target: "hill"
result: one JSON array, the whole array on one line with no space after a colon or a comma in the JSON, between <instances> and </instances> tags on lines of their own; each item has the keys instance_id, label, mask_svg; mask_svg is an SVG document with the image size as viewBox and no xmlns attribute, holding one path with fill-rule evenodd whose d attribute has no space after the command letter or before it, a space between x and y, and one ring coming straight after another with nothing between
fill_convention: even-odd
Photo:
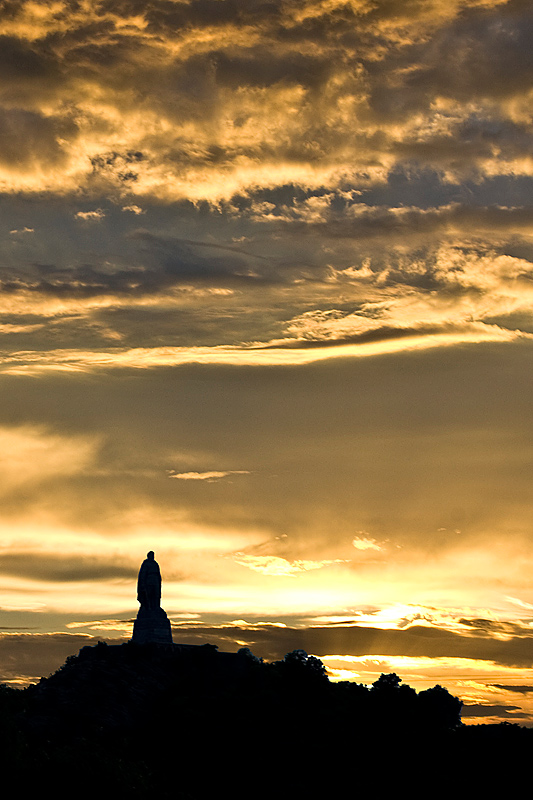
<instances>
[{"instance_id":1,"label":"hill","mask_svg":"<svg viewBox=\"0 0 533 800\"><path fill-rule=\"evenodd\" d=\"M378 787L382 790L424 782L434 787L484 778L477 766L488 758L529 758L533 741L533 732L513 725L463 727L460 718L461 702L440 686L418 693L394 674L381 676L370 688L354 683L330 683L321 661L300 651L291 652L281 661L265 665L245 648L236 654L220 653L214 646L140 645L131 643L115 646L100 643L73 656L53 675L22 691L2 687L0 741L4 769L31 792L53 787L61 798L67 791L78 797L93 796L98 787L121 797L157 797L196 800L236 791L258 797L287 797L304 794L351 794Z\"/></svg>"}]
</instances>

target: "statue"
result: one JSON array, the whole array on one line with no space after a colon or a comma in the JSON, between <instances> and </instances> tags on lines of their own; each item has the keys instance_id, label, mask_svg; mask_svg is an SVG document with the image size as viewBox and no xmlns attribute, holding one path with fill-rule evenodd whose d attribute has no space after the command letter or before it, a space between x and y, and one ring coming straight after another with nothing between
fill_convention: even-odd
<instances>
[{"instance_id":1,"label":"statue","mask_svg":"<svg viewBox=\"0 0 533 800\"><path fill-rule=\"evenodd\" d=\"M149 551L139 570L137 586L137 597L140 607L134 624L132 641L141 644L153 643L160 644L172 644L172 636L170 623L165 612L161 607L161 590L162 580L159 565L155 560L154 551Z\"/></svg>"},{"instance_id":2,"label":"statue","mask_svg":"<svg viewBox=\"0 0 533 800\"><path fill-rule=\"evenodd\" d=\"M137 598L141 606L150 610L160 608L161 592L161 584L162 582L159 565L155 560L155 555L153 551L149 551L146 558L143 562L139 571L137 587Z\"/></svg>"}]
</instances>

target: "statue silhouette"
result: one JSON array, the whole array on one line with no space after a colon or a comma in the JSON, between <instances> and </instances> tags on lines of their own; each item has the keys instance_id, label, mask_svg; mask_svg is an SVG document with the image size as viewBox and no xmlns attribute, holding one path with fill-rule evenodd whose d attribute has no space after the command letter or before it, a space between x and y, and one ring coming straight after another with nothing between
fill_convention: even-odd
<instances>
[{"instance_id":1,"label":"statue silhouette","mask_svg":"<svg viewBox=\"0 0 533 800\"><path fill-rule=\"evenodd\" d=\"M142 608L152 610L160 608L161 594L161 586L162 580L159 566L155 559L155 555L153 551L149 551L139 570L137 589L137 598Z\"/></svg>"},{"instance_id":2,"label":"statue silhouette","mask_svg":"<svg viewBox=\"0 0 533 800\"><path fill-rule=\"evenodd\" d=\"M162 582L160 568L155 559L153 551L149 551L139 570L137 586L137 597L140 607L134 624L132 641L141 644L151 643L164 644L172 644L172 636L170 623L164 610L161 606L161 588Z\"/></svg>"}]
</instances>

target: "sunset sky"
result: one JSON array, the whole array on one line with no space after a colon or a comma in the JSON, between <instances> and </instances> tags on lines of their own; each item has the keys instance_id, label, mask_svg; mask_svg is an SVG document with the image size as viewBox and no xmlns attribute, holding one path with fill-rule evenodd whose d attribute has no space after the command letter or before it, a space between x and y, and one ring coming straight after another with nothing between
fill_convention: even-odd
<instances>
[{"instance_id":1,"label":"sunset sky","mask_svg":"<svg viewBox=\"0 0 533 800\"><path fill-rule=\"evenodd\" d=\"M55 670L68 655L99 638L128 640L137 608L135 585L140 562L152 548L163 572L163 605L174 627L174 642L213 643L233 652L243 645L270 660L298 647L323 659L333 677L368 683L391 670L420 690L440 682L465 701L465 722L510 720L533 726L533 47L533 5L525 0L1 0L0 10L0 679L23 683Z\"/></svg>"}]
</instances>

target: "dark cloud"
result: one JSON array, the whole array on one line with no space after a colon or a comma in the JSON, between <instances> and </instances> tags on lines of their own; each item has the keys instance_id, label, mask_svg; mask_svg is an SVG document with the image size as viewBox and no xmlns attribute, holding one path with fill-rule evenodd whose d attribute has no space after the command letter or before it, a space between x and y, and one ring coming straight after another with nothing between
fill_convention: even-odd
<instances>
[{"instance_id":1,"label":"dark cloud","mask_svg":"<svg viewBox=\"0 0 533 800\"><path fill-rule=\"evenodd\" d=\"M381 2L371 5L332 7L275 2L246 3L222 2L167 3L162 1L147 3L100 4L91 11L65 2L43 22L42 37L4 36L0 68L6 75L5 113L25 110L37 117L18 121L20 162L28 151L50 161L57 146L71 154L78 138L99 130L98 140L119 141L105 107L137 117L128 127L134 145L125 152L147 151L141 172L88 149L84 190L122 192L152 170L181 182L185 170L194 170L185 182L200 182L221 170L250 170L249 190L260 183L253 174L258 163L303 165L352 172L351 186L381 183L386 174L405 164L472 175L478 184L493 175L484 162L525 158L532 147L528 125L511 116L502 101L522 94L529 85L529 31L533 23L528 9L513 2L491 8L471 4L447 9L443 6ZM466 108L433 110L444 96ZM428 207L428 197L421 184L411 202ZM4 9L7 19L22 18L28 6L22 2L16 11ZM490 98L496 105L472 109L471 100ZM41 110L39 103L54 96L55 112ZM281 96L279 87L301 88L300 94ZM449 181L440 176L433 203ZM94 100L92 87L99 87L103 107ZM143 129L139 114L155 121ZM422 112L426 118L412 126L411 121ZM412 174L408 194L418 181ZM389 128L400 120L405 129ZM253 92L269 90L261 99ZM213 33L223 27L223 38ZM336 179L324 175L325 184Z\"/></svg>"},{"instance_id":2,"label":"dark cloud","mask_svg":"<svg viewBox=\"0 0 533 800\"><path fill-rule=\"evenodd\" d=\"M533 686L523 685L512 685L498 684L494 683L489 685L504 691L516 692L522 694L527 694L533 692Z\"/></svg>"},{"instance_id":3,"label":"dark cloud","mask_svg":"<svg viewBox=\"0 0 533 800\"><path fill-rule=\"evenodd\" d=\"M533 222L533 209L528 206L519 208L487 207L477 207L455 203L443 207L427 209L399 207L395 208L366 206L357 208L351 214L348 206L348 213L330 216L326 212L324 221L318 222L305 218L308 209L280 209L279 214L280 222L294 225L301 236L312 233L332 238L343 237L357 239L377 236L381 242L386 236L397 240L407 235L411 240L439 234L446 235L452 226L456 234L476 232L477 236L484 231L492 232L499 231L507 233L520 231L529 232ZM276 221L276 212L272 213L272 222Z\"/></svg>"},{"instance_id":4,"label":"dark cloud","mask_svg":"<svg viewBox=\"0 0 533 800\"><path fill-rule=\"evenodd\" d=\"M60 140L65 136L72 136L76 131L76 125L70 121L59 118L53 119L34 112L18 109L0 109L0 161L9 166L19 167L34 166L36 162L43 160L49 163L56 163L64 159L65 155Z\"/></svg>"},{"instance_id":5,"label":"dark cloud","mask_svg":"<svg viewBox=\"0 0 533 800\"><path fill-rule=\"evenodd\" d=\"M143 12L148 23L149 29L161 33L178 30L192 26L205 27L203 26L216 27L231 24L254 24L277 13L282 7L280 0L253 0L245 5L235 0L226 0L222 3L212 0L198 0L193 4L182 2L175 3L165 2L155 2L142 5L137 11ZM130 13L130 2L116 4L112 3L102 5L113 12L121 13L127 17Z\"/></svg>"},{"instance_id":6,"label":"dark cloud","mask_svg":"<svg viewBox=\"0 0 533 800\"><path fill-rule=\"evenodd\" d=\"M38 262L32 265L33 271L38 277L34 280L16 277L16 273L0 282L2 290L6 295L24 292L45 297L50 296L61 298L95 298L101 296L140 298L147 295L160 295L169 289L193 284L217 287L252 286L282 282L283 278L269 261L261 256L256 256L237 246L159 236L144 230L135 230L128 236L138 249L141 244L141 264L137 266L111 269L106 265L81 264L77 266L59 268L53 264Z\"/></svg>"},{"instance_id":7,"label":"dark cloud","mask_svg":"<svg viewBox=\"0 0 533 800\"><path fill-rule=\"evenodd\" d=\"M278 344L267 346L267 349L310 349L336 347L347 344L362 344L376 342L383 342L406 339L415 336L431 336L435 334L468 332L468 325L455 325L447 323L442 325L413 325L409 327L394 327L383 325L376 329L349 336L339 336L328 339L311 337L294 341L289 339L284 342Z\"/></svg>"},{"instance_id":8,"label":"dark cloud","mask_svg":"<svg viewBox=\"0 0 533 800\"><path fill-rule=\"evenodd\" d=\"M484 180L482 161L493 159L495 150L504 150L508 159L518 159L526 157L532 146L532 135L527 126L491 118L466 118L445 134L437 135L425 142L406 139L396 142L392 147L402 163L412 161L416 163L443 169L450 168L456 172L460 172L463 177Z\"/></svg>"},{"instance_id":9,"label":"dark cloud","mask_svg":"<svg viewBox=\"0 0 533 800\"><path fill-rule=\"evenodd\" d=\"M524 716L524 711L518 706L498 704L484 704L478 703L474 704L464 703L461 709L461 716L466 718L471 717L481 718L486 717L499 717L505 719L515 718ZM528 719L530 715L525 715Z\"/></svg>"},{"instance_id":10,"label":"dark cloud","mask_svg":"<svg viewBox=\"0 0 533 800\"><path fill-rule=\"evenodd\" d=\"M110 172L123 182L138 180L138 174L135 170L136 165L145 160L146 156L141 151L128 151L124 153L112 152L97 155L90 158L94 173Z\"/></svg>"},{"instance_id":11,"label":"dark cloud","mask_svg":"<svg viewBox=\"0 0 533 800\"><path fill-rule=\"evenodd\" d=\"M472 628L479 632L485 632L488 634L492 633L506 636L513 635L529 637L531 630L530 626L518 623L503 622L494 620L484 619L468 619L462 618L458 621L464 625Z\"/></svg>"},{"instance_id":12,"label":"dark cloud","mask_svg":"<svg viewBox=\"0 0 533 800\"><path fill-rule=\"evenodd\" d=\"M143 242L150 252L158 256L162 268L158 279L169 284L178 285L183 282L207 282L214 285L256 284L280 279L270 267L271 274L261 274L259 270L266 271L260 262L272 263L264 256L255 256L236 246L159 236L145 230L136 230L131 235L132 239ZM215 251L213 255L204 255L205 250ZM225 256L225 251L235 255ZM155 282L157 286L157 276Z\"/></svg>"},{"instance_id":13,"label":"dark cloud","mask_svg":"<svg viewBox=\"0 0 533 800\"><path fill-rule=\"evenodd\" d=\"M223 649L228 647L237 648L239 642L245 641L256 655L271 660L282 658L289 650L302 649L319 657L333 654L357 656L372 654L383 656L401 656L433 658L463 658L492 661L503 666L527 668L531 667L531 639L514 638L504 642L488 636L471 637L436 628L415 625L403 630L385 630L369 627L345 627L341 625L306 628L264 626L259 623L249 628L240 626L219 628L202 626L195 631L192 623L185 628L177 627L174 632L174 640L195 644L201 639L216 643Z\"/></svg>"},{"instance_id":14,"label":"dark cloud","mask_svg":"<svg viewBox=\"0 0 533 800\"><path fill-rule=\"evenodd\" d=\"M0 74L5 82L2 88L2 97L9 97L10 86L13 87L13 82L26 81L34 85L35 81L45 78L55 80L60 74L56 64L52 59L36 49L28 42L14 36L0 35ZM4 8L1 13L6 13Z\"/></svg>"},{"instance_id":15,"label":"dark cloud","mask_svg":"<svg viewBox=\"0 0 533 800\"><path fill-rule=\"evenodd\" d=\"M467 11L438 33L428 49L431 61L407 78L406 88L410 91L421 88L427 91L428 86L440 94L463 99L486 98L508 98L528 92L533 74L533 58L529 44L533 30L533 21L530 10L511 3L506 8L483 9ZM446 60L446 71L441 69ZM453 51L453 59L448 58Z\"/></svg>"},{"instance_id":16,"label":"dark cloud","mask_svg":"<svg viewBox=\"0 0 533 800\"><path fill-rule=\"evenodd\" d=\"M316 88L323 85L327 80L331 71L331 65L329 59L297 52L293 53L277 53L268 48L263 49L255 47L247 53L239 53L233 57L223 52L210 55L214 60L217 81L223 86L227 85L234 89L240 86L271 86L278 83L295 84L305 87Z\"/></svg>"},{"instance_id":17,"label":"dark cloud","mask_svg":"<svg viewBox=\"0 0 533 800\"><path fill-rule=\"evenodd\" d=\"M436 98L448 98L455 102L462 103L505 100L525 95L529 89L533 64L529 44L532 23L531 9L518 3L511 2L491 8L471 6L461 9L460 13L435 18L435 24L422 27L422 36L410 37L408 33L398 37L399 47L390 46L384 49L382 59L365 59L365 66L369 76L369 101L371 110L382 120L406 119L417 112L428 112ZM420 11L418 6L410 20L413 26ZM487 109L487 114L499 117L498 109ZM377 14L387 4L378 3Z\"/></svg>"},{"instance_id":18,"label":"dark cloud","mask_svg":"<svg viewBox=\"0 0 533 800\"><path fill-rule=\"evenodd\" d=\"M0 555L0 571L8 575L44 581L59 582L97 581L113 579L128 579L135 580L137 572L136 566L107 561L94 557L82 557L70 555L63 556L39 553L11 551Z\"/></svg>"},{"instance_id":19,"label":"dark cloud","mask_svg":"<svg viewBox=\"0 0 533 800\"><path fill-rule=\"evenodd\" d=\"M5 634L0 633L0 675L3 681L10 680L35 681L42 677L46 677L60 667L68 656L76 653L81 647L97 643L97 637L87 634L54 633L44 634Z\"/></svg>"}]
</instances>

